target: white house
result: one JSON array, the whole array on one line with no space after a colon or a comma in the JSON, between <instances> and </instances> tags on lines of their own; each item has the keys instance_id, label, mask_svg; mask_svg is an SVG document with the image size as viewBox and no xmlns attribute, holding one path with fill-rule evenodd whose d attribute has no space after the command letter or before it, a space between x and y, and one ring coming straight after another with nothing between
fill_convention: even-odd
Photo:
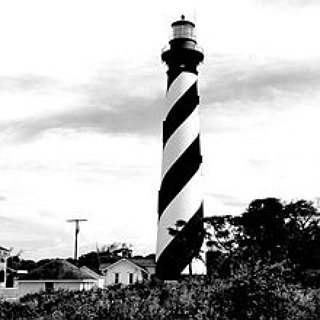
<instances>
[{"instance_id":1,"label":"white house","mask_svg":"<svg viewBox=\"0 0 320 320\"><path fill-rule=\"evenodd\" d=\"M116 261L117 262L102 264L100 269L105 279L105 286L117 284L129 285L134 283L143 281L145 279L150 279L155 272L155 264L154 260L150 259L145 259L123 258Z\"/></svg>"},{"instance_id":2,"label":"white house","mask_svg":"<svg viewBox=\"0 0 320 320\"><path fill-rule=\"evenodd\" d=\"M21 297L29 293L33 293L43 291L48 291L59 290L59 289L76 291L81 290L89 290L94 287L98 287L98 280L87 272L78 268L65 260L55 259L33 270L21 280L18 280L19 296Z\"/></svg>"}]
</instances>

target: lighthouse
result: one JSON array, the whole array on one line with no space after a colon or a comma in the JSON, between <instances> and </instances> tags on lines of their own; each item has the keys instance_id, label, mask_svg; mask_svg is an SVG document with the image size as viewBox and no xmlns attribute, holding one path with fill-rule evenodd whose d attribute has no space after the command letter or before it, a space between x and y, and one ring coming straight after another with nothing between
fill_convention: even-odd
<instances>
[{"instance_id":1,"label":"lighthouse","mask_svg":"<svg viewBox=\"0 0 320 320\"><path fill-rule=\"evenodd\" d=\"M198 84L197 80L198 76L197 67L204 57L202 51L197 45L195 33L195 24L181 15L181 19L172 23L172 36L169 42L169 46L163 50L161 57L168 67L167 74L166 113L163 123L163 149L161 183L159 192L158 207L158 223L156 257L156 273L159 278L165 280L176 280L185 268L199 252L203 241L203 204L200 179L202 158L200 147L199 106Z\"/></svg>"}]
</instances>

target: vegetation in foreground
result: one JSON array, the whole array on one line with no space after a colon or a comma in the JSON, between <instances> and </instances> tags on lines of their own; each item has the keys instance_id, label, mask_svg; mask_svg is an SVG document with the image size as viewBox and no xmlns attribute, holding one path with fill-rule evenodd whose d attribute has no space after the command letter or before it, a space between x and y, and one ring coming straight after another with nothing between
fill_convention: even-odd
<instances>
[{"instance_id":1,"label":"vegetation in foreground","mask_svg":"<svg viewBox=\"0 0 320 320\"><path fill-rule=\"evenodd\" d=\"M220 278L210 279L205 277L196 279L187 278L176 283L147 282L125 287L111 287L106 290L96 290L76 292L60 291L50 293L39 293L25 296L19 304L4 302L0 302L0 319L10 320L29 319L62 319L71 320L90 319L94 320L103 319L220 319L228 320L261 319L293 320L320 319L320 293L315 289L306 289L297 284L288 283L287 278L291 276L285 265L281 264L267 265L256 264L243 266L231 276L224 279Z\"/></svg>"}]
</instances>

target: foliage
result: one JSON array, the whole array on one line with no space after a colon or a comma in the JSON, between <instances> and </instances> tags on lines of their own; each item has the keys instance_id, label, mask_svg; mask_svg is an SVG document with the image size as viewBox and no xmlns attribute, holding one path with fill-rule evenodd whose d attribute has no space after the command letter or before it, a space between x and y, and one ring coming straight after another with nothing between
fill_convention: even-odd
<instances>
[{"instance_id":1,"label":"foliage","mask_svg":"<svg viewBox=\"0 0 320 320\"><path fill-rule=\"evenodd\" d=\"M98 251L100 257L116 257L120 256L125 257L130 257L132 253L132 246L130 243L126 243L114 242L112 243L107 245L103 245L103 246L99 248L97 246L97 253Z\"/></svg>"},{"instance_id":2,"label":"foliage","mask_svg":"<svg viewBox=\"0 0 320 320\"><path fill-rule=\"evenodd\" d=\"M251 202L246 210L239 219L238 222L242 229L242 233L238 238L239 247L242 251L244 259L254 256L257 258L268 259L275 261L281 261L286 253L286 242L287 238L285 214L284 206L279 199L273 198L268 198L264 199L258 199Z\"/></svg>"},{"instance_id":3,"label":"foliage","mask_svg":"<svg viewBox=\"0 0 320 320\"><path fill-rule=\"evenodd\" d=\"M236 237L240 232L239 225L237 222L238 217L234 217L230 215L221 215L217 216L213 216L204 218L204 221L206 230L207 246L212 250L218 250L229 254L234 253L238 246Z\"/></svg>"},{"instance_id":4,"label":"foliage","mask_svg":"<svg viewBox=\"0 0 320 320\"><path fill-rule=\"evenodd\" d=\"M79 267L86 266L95 271L95 272L99 272L99 268L100 260L99 253L97 252L92 251L92 252L87 253L80 256L78 260L78 265Z\"/></svg>"},{"instance_id":5,"label":"foliage","mask_svg":"<svg viewBox=\"0 0 320 320\"><path fill-rule=\"evenodd\" d=\"M319 254L320 246L320 238L319 215L317 210L312 203L302 200L290 203L285 206L286 229L287 241L287 252L288 258L302 269L315 268L320 268L320 258Z\"/></svg>"},{"instance_id":6,"label":"foliage","mask_svg":"<svg viewBox=\"0 0 320 320\"><path fill-rule=\"evenodd\" d=\"M60 291L49 293L39 293L26 296L18 303L0 302L0 319L26 319L66 319L70 320L91 319L188 319L218 319L231 320L254 319L297 320L307 319L314 320L320 318L320 299L319 292L309 289L303 289L297 285L287 284L287 278L291 276L286 264L265 264L260 261L242 265L236 272L226 279L216 278L209 279L204 277L200 278L191 277L176 283L165 283L157 281L141 283L126 287L114 286L104 290L96 290L76 292Z\"/></svg>"},{"instance_id":7,"label":"foliage","mask_svg":"<svg viewBox=\"0 0 320 320\"><path fill-rule=\"evenodd\" d=\"M36 262L32 260L25 260L21 258L20 257L19 253L18 255L10 256L7 261L7 267L16 270L27 270L29 271L35 268L36 266Z\"/></svg>"},{"instance_id":8,"label":"foliage","mask_svg":"<svg viewBox=\"0 0 320 320\"><path fill-rule=\"evenodd\" d=\"M249 259L278 262L285 260L290 262L294 268L300 272L309 268L320 268L320 257L318 253L320 249L320 237L319 214L312 202L302 200L285 203L275 198L253 200L242 215L234 217L230 216L215 216L206 218L207 227L211 232L207 244L211 250L222 252L232 259L242 263Z\"/></svg>"}]
</instances>

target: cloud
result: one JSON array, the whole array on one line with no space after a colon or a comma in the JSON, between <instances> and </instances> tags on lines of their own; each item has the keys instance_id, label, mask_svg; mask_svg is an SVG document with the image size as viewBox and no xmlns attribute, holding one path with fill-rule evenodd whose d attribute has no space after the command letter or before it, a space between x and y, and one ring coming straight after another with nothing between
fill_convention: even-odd
<instances>
[{"instance_id":1,"label":"cloud","mask_svg":"<svg viewBox=\"0 0 320 320\"><path fill-rule=\"evenodd\" d=\"M48 130L63 129L70 129L80 131L92 131L111 134L160 135L161 131L161 124L165 114L164 102L165 98L165 83L161 83L158 73L154 71L154 61L138 73L137 66L129 66L127 72L121 71L119 66L115 66L107 72L104 67L100 68L92 78L83 83L63 88L81 96L78 100L79 106L61 109L54 113L30 117L26 119L0 123L7 133L11 136L22 141L36 138ZM314 91L320 89L320 59L314 59L295 61L269 61L246 58L238 58L228 55L208 56L209 64L205 69L201 71L200 86L201 103L204 107L203 113L208 115L212 109L207 107L214 105L215 113L219 112L225 115L231 112L241 113L245 110L254 110L259 103L259 110L274 108L289 108L290 104L272 103L284 97L289 100L295 99L301 95L312 95ZM35 78L31 83L36 87L43 83L50 83L50 79ZM23 87L24 80L20 79L17 83Z\"/></svg>"},{"instance_id":2,"label":"cloud","mask_svg":"<svg viewBox=\"0 0 320 320\"><path fill-rule=\"evenodd\" d=\"M201 121L203 133L219 133L244 132L248 133L267 128L279 118L283 119L287 122L290 114L302 112L308 105L312 107L318 104L320 88L320 59L309 59L293 61L275 60L255 57L224 55L208 56L208 67L203 70L200 75Z\"/></svg>"},{"instance_id":3,"label":"cloud","mask_svg":"<svg viewBox=\"0 0 320 320\"><path fill-rule=\"evenodd\" d=\"M315 6L320 4L318 0L257 0L252 1L256 4L257 3L262 4L267 6L274 5L284 5L290 7L304 7Z\"/></svg>"},{"instance_id":4,"label":"cloud","mask_svg":"<svg viewBox=\"0 0 320 320\"><path fill-rule=\"evenodd\" d=\"M218 193L214 193L210 192L206 194L209 195L207 196L214 198L215 200L223 202L224 206L240 208L246 207L245 206L248 204L244 201L243 201L236 197L230 195Z\"/></svg>"},{"instance_id":5,"label":"cloud","mask_svg":"<svg viewBox=\"0 0 320 320\"><path fill-rule=\"evenodd\" d=\"M43 219L37 221L36 219L21 219L16 217L0 216L0 222L2 229L1 235L6 242L8 247L13 247L15 251L23 250L23 255L27 254L27 256L33 255L33 256L37 255L38 248L47 249L46 255L50 256L51 252L49 251L57 246L62 244L66 245L65 240L69 238L69 234L62 228L55 224L54 225ZM42 255L43 258L45 255Z\"/></svg>"},{"instance_id":6,"label":"cloud","mask_svg":"<svg viewBox=\"0 0 320 320\"><path fill-rule=\"evenodd\" d=\"M37 240L36 238L46 238L53 234L59 230L59 232L64 231L59 229L58 225L54 224L47 224L48 220L43 218L36 220L38 219L27 220L29 219L23 219L23 223L21 223L22 219L18 217L9 216L5 215L1 215L0 218L1 224L3 227L3 232L8 233L6 234L11 234L10 238L14 237L14 238L26 241L30 241ZM33 230L37 232L34 233L32 232Z\"/></svg>"},{"instance_id":7,"label":"cloud","mask_svg":"<svg viewBox=\"0 0 320 320\"><path fill-rule=\"evenodd\" d=\"M4 196L0 195L0 201L6 201L8 199Z\"/></svg>"},{"instance_id":8,"label":"cloud","mask_svg":"<svg viewBox=\"0 0 320 320\"><path fill-rule=\"evenodd\" d=\"M160 133L162 120L164 115L165 95L165 72L160 73L164 78L159 77L157 70L160 61L148 61L144 67L131 64L125 67L116 63L111 66L102 65L83 81L79 80L61 83L49 78L23 75L13 78L8 77L4 82L3 89L20 91L35 89L49 93L50 83L54 88L54 81L57 107L55 112L51 102L49 111L46 100L40 109L40 94L33 97L38 107L31 107L34 112L19 118L12 118L0 121L0 125L9 136L22 140L20 141L36 138L47 130L58 129L68 129L116 134L122 133L145 135ZM70 95L75 99L64 105L64 108L59 107L59 99ZM25 100L20 102L25 104Z\"/></svg>"},{"instance_id":9,"label":"cloud","mask_svg":"<svg viewBox=\"0 0 320 320\"><path fill-rule=\"evenodd\" d=\"M287 94L291 95L304 94L320 88L320 60L313 59L301 61L283 61L261 62L255 61L249 58L241 60L226 56L227 57L212 57L213 65L205 74L206 82L203 92L203 97L202 102L206 105L214 103L225 103L233 101L248 102L246 101L259 102L276 99L279 95Z\"/></svg>"},{"instance_id":10,"label":"cloud","mask_svg":"<svg viewBox=\"0 0 320 320\"><path fill-rule=\"evenodd\" d=\"M26 119L22 121L16 121L2 124L2 127L11 135L22 141L32 139L37 137L48 130L57 129L69 129L100 132L114 134L124 133L141 135L139 134L156 134L160 133L161 127L161 120L163 116L163 99L148 99L129 97L126 99L122 98L122 104L116 108L90 107L80 107L71 111L67 111L52 115Z\"/></svg>"},{"instance_id":11,"label":"cloud","mask_svg":"<svg viewBox=\"0 0 320 320\"><path fill-rule=\"evenodd\" d=\"M50 77L46 76L37 75L29 74L20 74L22 75L10 76L0 76L0 91L7 91L11 92L35 90L42 90L51 89L52 87L56 87L59 83L58 81Z\"/></svg>"}]
</instances>

